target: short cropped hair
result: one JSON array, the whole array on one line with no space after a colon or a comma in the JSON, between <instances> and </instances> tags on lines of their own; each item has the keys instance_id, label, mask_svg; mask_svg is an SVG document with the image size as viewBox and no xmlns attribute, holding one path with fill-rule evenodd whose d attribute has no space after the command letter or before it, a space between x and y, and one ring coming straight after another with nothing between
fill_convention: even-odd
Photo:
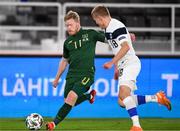
<instances>
[{"instance_id":1,"label":"short cropped hair","mask_svg":"<svg viewBox=\"0 0 180 131\"><path fill-rule=\"evenodd\" d=\"M95 7L94 8L91 12L91 14L93 17L100 16L104 16L102 17L106 16L110 16L110 14L108 8L106 8L106 7L102 5L99 5Z\"/></svg>"},{"instance_id":2,"label":"short cropped hair","mask_svg":"<svg viewBox=\"0 0 180 131\"><path fill-rule=\"evenodd\" d=\"M68 19L73 19L77 22L81 21L80 20L80 17L78 13L74 11L70 10L71 11L67 11L69 12L65 15L64 20L65 21L70 20Z\"/></svg>"}]
</instances>

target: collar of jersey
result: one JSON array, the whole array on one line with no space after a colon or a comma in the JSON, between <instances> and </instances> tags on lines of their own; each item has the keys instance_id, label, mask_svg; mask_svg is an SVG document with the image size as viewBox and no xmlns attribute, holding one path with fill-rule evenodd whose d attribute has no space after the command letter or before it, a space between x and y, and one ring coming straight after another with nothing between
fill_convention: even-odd
<instances>
[{"instance_id":1,"label":"collar of jersey","mask_svg":"<svg viewBox=\"0 0 180 131\"><path fill-rule=\"evenodd\" d=\"M107 29L111 24L113 19L112 17L106 29L105 28L105 33Z\"/></svg>"},{"instance_id":2,"label":"collar of jersey","mask_svg":"<svg viewBox=\"0 0 180 131\"><path fill-rule=\"evenodd\" d=\"M73 36L77 36L80 35L83 29L81 27L80 30Z\"/></svg>"}]
</instances>

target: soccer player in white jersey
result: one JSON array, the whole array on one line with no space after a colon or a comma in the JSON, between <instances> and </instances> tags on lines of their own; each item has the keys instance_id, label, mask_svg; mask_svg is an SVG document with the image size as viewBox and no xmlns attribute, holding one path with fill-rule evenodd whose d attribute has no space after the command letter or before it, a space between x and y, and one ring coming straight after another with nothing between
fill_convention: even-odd
<instances>
[{"instance_id":1,"label":"soccer player in white jersey","mask_svg":"<svg viewBox=\"0 0 180 131\"><path fill-rule=\"evenodd\" d=\"M114 54L114 56L111 61L108 62L103 65L105 69L109 69L110 68L114 65L116 65L119 72L119 86L118 103L127 110L128 113L131 118L133 125L130 130L131 131L141 131L143 130L140 125L139 121L139 117L136 109L138 105L143 104L150 102L156 102L165 106L170 110L171 110L171 104L169 100L166 97L164 92L160 91L154 95L144 95L146 96L139 95L135 95L134 96L133 91L137 89L136 84L136 79L139 73L141 68L141 64L139 58L137 57L133 48L129 33L127 29L123 23L116 19L112 18L107 8L101 5L97 5L92 11L91 14L93 18L97 25L103 29L105 29L105 35L108 42L111 47Z\"/></svg>"}]
</instances>

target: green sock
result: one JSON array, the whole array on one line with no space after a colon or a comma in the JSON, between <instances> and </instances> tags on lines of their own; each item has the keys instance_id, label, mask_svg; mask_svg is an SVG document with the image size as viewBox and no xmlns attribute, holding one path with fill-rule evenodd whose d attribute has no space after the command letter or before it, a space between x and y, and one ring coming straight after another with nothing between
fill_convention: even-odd
<instances>
[{"instance_id":1,"label":"green sock","mask_svg":"<svg viewBox=\"0 0 180 131\"><path fill-rule=\"evenodd\" d=\"M87 100L90 100L90 94L85 94L81 96L77 99L77 100L75 104L75 106L76 106L83 102Z\"/></svg>"},{"instance_id":2,"label":"green sock","mask_svg":"<svg viewBox=\"0 0 180 131\"><path fill-rule=\"evenodd\" d=\"M65 103L59 110L58 113L55 118L53 122L56 124L54 125L58 125L63 119L64 121L64 119L68 114L71 110L72 108L72 106L68 104Z\"/></svg>"}]
</instances>

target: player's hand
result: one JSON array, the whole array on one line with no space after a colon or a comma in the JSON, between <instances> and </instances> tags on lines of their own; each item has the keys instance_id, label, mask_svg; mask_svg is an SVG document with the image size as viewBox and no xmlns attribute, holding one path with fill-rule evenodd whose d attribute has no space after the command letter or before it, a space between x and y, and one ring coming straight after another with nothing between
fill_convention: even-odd
<instances>
[{"instance_id":1,"label":"player's hand","mask_svg":"<svg viewBox=\"0 0 180 131\"><path fill-rule=\"evenodd\" d=\"M118 80L119 74L119 70L117 69L115 69L114 74L114 79L117 80Z\"/></svg>"},{"instance_id":2,"label":"player's hand","mask_svg":"<svg viewBox=\"0 0 180 131\"><path fill-rule=\"evenodd\" d=\"M56 78L52 83L53 87L56 88L59 82L58 78L57 80Z\"/></svg>"},{"instance_id":3,"label":"player's hand","mask_svg":"<svg viewBox=\"0 0 180 131\"><path fill-rule=\"evenodd\" d=\"M111 61L106 63L102 66L106 69L108 69L112 68L113 64Z\"/></svg>"},{"instance_id":4,"label":"player's hand","mask_svg":"<svg viewBox=\"0 0 180 131\"><path fill-rule=\"evenodd\" d=\"M130 33L130 35L132 42L136 41L136 37L134 33Z\"/></svg>"}]
</instances>

